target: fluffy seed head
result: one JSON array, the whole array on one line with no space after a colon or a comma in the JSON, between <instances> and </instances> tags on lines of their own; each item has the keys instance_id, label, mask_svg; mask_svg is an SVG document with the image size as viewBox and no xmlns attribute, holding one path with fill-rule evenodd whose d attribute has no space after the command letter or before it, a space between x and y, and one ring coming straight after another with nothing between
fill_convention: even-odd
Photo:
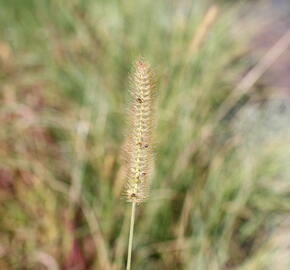
<instances>
[{"instance_id":1,"label":"fluffy seed head","mask_svg":"<svg viewBox=\"0 0 290 270\"><path fill-rule=\"evenodd\" d=\"M129 111L129 124L127 141L125 149L127 164L127 182L125 190L125 195L128 201L131 202L141 203L146 199L149 186L149 180L152 164L152 139L153 117L153 87L152 76L148 64L142 60L138 60L135 65L131 79L131 90L130 88L131 99Z\"/></svg>"}]
</instances>

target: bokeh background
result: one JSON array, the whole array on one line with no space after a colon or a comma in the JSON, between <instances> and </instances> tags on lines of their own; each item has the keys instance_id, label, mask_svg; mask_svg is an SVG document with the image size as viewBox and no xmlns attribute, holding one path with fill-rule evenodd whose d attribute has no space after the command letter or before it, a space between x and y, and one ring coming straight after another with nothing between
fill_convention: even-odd
<instances>
[{"instance_id":1,"label":"bokeh background","mask_svg":"<svg viewBox=\"0 0 290 270\"><path fill-rule=\"evenodd\" d=\"M0 270L117 270L125 268L130 208L121 195L125 178L121 152L126 126L126 112L128 97L128 75L135 60L141 55L150 62L156 78L156 127L155 164L150 195L147 202L138 207L133 255L133 270L245 270L290 269L290 184L289 180L290 126L289 76L290 64L290 0L231 1L187 0L0 0Z\"/></svg>"}]
</instances>

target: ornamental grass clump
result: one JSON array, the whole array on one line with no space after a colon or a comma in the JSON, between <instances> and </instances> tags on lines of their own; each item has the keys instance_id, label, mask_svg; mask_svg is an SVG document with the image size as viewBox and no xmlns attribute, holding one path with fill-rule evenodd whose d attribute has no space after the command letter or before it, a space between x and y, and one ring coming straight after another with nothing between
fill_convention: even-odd
<instances>
[{"instance_id":1,"label":"ornamental grass clump","mask_svg":"<svg viewBox=\"0 0 290 270\"><path fill-rule=\"evenodd\" d=\"M138 60L135 65L131 78L131 86L130 93L131 99L129 111L129 122L127 143L125 148L127 164L127 181L125 189L125 195L128 202L132 203L132 207L130 227L127 266L127 270L130 270L133 238L134 223L135 217L136 204L142 203L147 198L150 178L150 173L152 170L152 147L153 115L153 106L154 102L153 91L153 85L152 74L149 65L143 60Z\"/></svg>"}]
</instances>

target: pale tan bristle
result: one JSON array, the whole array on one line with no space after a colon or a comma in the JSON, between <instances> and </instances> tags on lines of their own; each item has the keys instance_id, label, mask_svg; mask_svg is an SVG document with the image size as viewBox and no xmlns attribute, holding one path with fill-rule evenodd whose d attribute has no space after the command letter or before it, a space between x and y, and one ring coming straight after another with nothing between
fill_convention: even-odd
<instances>
[{"instance_id":1,"label":"pale tan bristle","mask_svg":"<svg viewBox=\"0 0 290 270\"><path fill-rule=\"evenodd\" d=\"M143 202L147 196L149 185L149 180L152 164L152 140L153 118L153 87L152 76L148 64L142 60L138 60L135 65L133 73L131 77L131 87L130 91L131 95L131 99L129 111L129 124L126 147L125 147L127 163L127 183L125 189L125 194L127 201L139 203Z\"/></svg>"}]
</instances>

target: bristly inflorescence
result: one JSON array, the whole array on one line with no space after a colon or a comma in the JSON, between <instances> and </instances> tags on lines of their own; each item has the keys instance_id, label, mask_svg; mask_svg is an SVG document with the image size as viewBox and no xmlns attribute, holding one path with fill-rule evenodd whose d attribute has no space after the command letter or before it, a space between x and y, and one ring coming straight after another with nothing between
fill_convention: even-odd
<instances>
[{"instance_id":1,"label":"bristly inflorescence","mask_svg":"<svg viewBox=\"0 0 290 270\"><path fill-rule=\"evenodd\" d=\"M127 200L131 202L141 203L146 199L149 186L149 180L152 164L152 140L153 118L153 86L152 75L148 64L142 60L138 60L135 65L133 73L131 77L131 101L129 111L129 126L127 142L125 150L126 150L127 168L127 183L125 193Z\"/></svg>"}]
</instances>

